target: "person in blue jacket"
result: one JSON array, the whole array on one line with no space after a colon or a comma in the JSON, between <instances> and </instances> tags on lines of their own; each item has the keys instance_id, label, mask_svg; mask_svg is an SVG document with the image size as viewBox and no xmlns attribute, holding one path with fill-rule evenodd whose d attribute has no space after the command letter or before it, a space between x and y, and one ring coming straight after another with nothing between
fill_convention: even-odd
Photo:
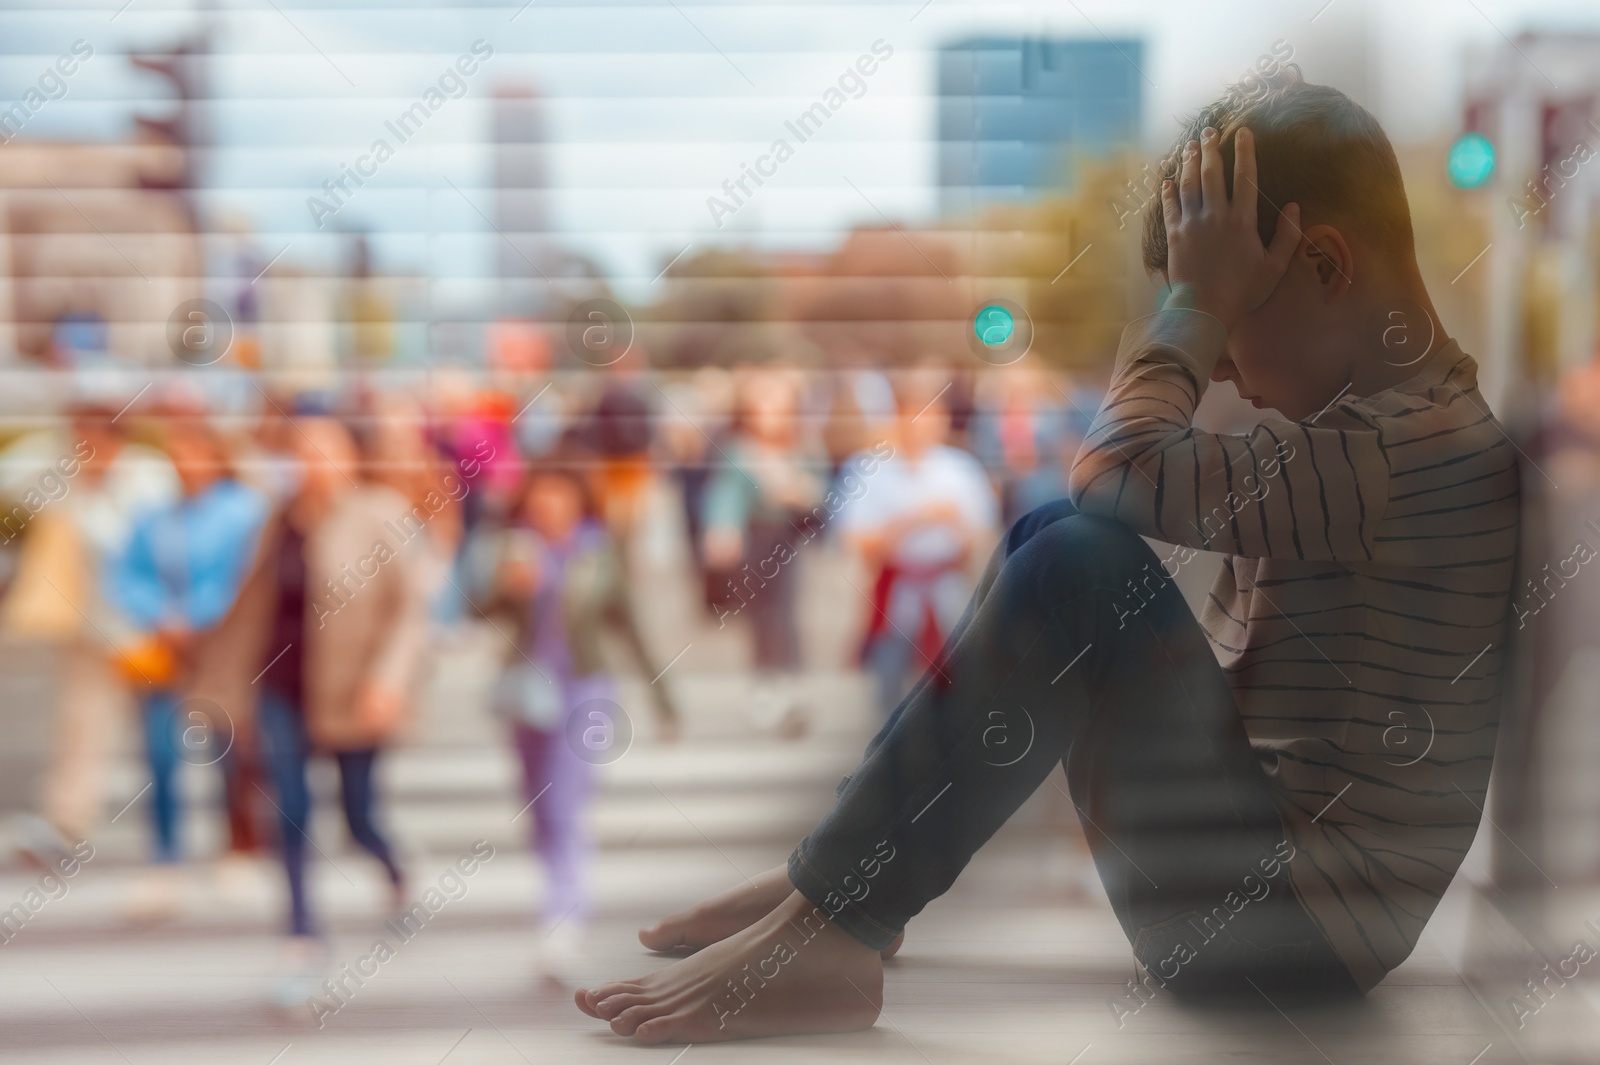
<instances>
[{"instance_id":1,"label":"person in blue jacket","mask_svg":"<svg viewBox=\"0 0 1600 1065\"><path fill-rule=\"evenodd\" d=\"M207 638L231 609L252 560L269 505L263 495L234 478L225 442L201 416L181 416L166 423L162 444L177 472L182 491L175 503L139 515L124 553L110 561L106 579L108 597L137 632L121 649L120 661L141 694L141 723L151 779L150 814L154 839L154 863L173 867L181 858L178 774L180 763L223 764L225 776L235 777L239 754L233 743L244 733L224 710L203 700L186 698L196 665L207 652ZM148 917L168 915L176 903L174 883L161 882L151 898L135 901L133 916ZM230 802L230 819L239 820L248 803Z\"/></svg>"}]
</instances>

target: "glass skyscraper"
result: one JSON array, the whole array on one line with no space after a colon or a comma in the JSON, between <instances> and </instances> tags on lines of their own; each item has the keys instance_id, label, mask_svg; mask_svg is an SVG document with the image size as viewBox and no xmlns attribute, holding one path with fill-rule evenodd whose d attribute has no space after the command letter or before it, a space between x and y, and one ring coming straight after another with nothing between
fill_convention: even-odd
<instances>
[{"instance_id":1,"label":"glass skyscraper","mask_svg":"<svg viewBox=\"0 0 1600 1065\"><path fill-rule=\"evenodd\" d=\"M1143 43L1139 40L1057 39L1030 37L973 37L941 48L937 70L940 206L943 214L962 214L991 202L1024 199L1046 189L1068 187L1072 181L1072 159L1083 155L1100 156L1139 139L1142 98Z\"/></svg>"}]
</instances>

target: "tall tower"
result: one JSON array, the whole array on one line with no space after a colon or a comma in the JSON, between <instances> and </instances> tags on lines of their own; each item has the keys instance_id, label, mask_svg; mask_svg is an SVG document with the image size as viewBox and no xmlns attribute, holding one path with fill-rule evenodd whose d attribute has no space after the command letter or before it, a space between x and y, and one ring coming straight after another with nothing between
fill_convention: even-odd
<instances>
[{"instance_id":1,"label":"tall tower","mask_svg":"<svg viewBox=\"0 0 1600 1065\"><path fill-rule=\"evenodd\" d=\"M494 90L492 125L496 225L505 239L497 242L497 272L500 282L499 313L517 317L534 317L549 310L553 301L548 279L556 273L556 256L550 239L546 155L547 136L542 96L533 87L501 85Z\"/></svg>"}]
</instances>

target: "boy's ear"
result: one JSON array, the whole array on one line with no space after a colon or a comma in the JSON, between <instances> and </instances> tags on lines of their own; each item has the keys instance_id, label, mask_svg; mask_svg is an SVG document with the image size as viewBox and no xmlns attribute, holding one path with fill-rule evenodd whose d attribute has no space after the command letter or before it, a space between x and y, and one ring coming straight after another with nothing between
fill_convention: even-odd
<instances>
[{"instance_id":1,"label":"boy's ear","mask_svg":"<svg viewBox=\"0 0 1600 1065\"><path fill-rule=\"evenodd\" d=\"M1331 286L1331 292L1342 293L1352 284L1354 258L1349 245L1341 233L1332 225L1318 224L1304 230L1294 256L1314 269L1320 285Z\"/></svg>"}]
</instances>

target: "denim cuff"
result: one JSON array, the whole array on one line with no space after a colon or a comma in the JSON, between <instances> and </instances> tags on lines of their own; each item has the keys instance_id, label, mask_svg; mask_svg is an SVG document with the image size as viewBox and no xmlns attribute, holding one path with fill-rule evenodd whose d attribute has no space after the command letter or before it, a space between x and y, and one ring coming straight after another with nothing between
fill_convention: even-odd
<instances>
[{"instance_id":1,"label":"denim cuff","mask_svg":"<svg viewBox=\"0 0 1600 1065\"><path fill-rule=\"evenodd\" d=\"M859 942L873 950L884 951L900 935L900 931L886 928L866 914L859 906L829 884L802 853L810 839L806 839L792 852L788 864L788 876L794 887L819 910L821 915Z\"/></svg>"}]
</instances>

